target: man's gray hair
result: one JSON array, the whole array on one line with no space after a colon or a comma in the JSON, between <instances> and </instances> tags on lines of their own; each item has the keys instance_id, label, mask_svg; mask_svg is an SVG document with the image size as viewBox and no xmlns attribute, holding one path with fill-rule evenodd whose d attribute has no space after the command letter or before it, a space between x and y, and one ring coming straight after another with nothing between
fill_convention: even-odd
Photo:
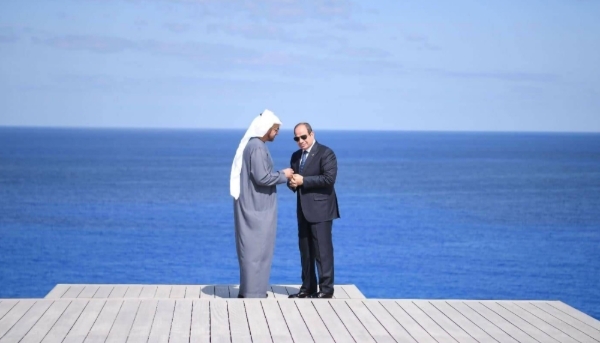
<instances>
[{"instance_id":1,"label":"man's gray hair","mask_svg":"<svg viewBox=\"0 0 600 343\"><path fill-rule=\"evenodd\" d=\"M294 132L299 126L304 125L306 127L307 131L308 134L312 133L312 128L310 124L306 122L300 122L302 123L298 123L294 128Z\"/></svg>"}]
</instances>

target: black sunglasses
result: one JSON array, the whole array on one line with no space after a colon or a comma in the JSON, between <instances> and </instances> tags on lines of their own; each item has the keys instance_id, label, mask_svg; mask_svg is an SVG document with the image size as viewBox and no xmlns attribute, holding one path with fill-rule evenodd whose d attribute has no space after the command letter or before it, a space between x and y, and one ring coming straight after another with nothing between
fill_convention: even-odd
<instances>
[{"instance_id":1,"label":"black sunglasses","mask_svg":"<svg viewBox=\"0 0 600 343\"><path fill-rule=\"evenodd\" d=\"M305 140L308 138L308 135L300 135L302 136L298 136L293 138L294 140L294 141L298 142L300 139Z\"/></svg>"}]
</instances>

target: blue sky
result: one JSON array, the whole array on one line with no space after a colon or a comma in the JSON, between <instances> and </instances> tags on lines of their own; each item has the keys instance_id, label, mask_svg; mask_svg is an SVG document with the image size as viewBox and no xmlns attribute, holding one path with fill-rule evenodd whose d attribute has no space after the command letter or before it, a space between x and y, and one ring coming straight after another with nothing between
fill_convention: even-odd
<instances>
[{"instance_id":1,"label":"blue sky","mask_svg":"<svg viewBox=\"0 0 600 343\"><path fill-rule=\"evenodd\" d=\"M0 3L0 125L180 128L246 128L254 116L266 108L273 110L288 128L300 121L308 121L317 129L531 131L600 131L600 0L455 1L245 0L100 0L54 1L7 0Z\"/></svg>"}]
</instances>

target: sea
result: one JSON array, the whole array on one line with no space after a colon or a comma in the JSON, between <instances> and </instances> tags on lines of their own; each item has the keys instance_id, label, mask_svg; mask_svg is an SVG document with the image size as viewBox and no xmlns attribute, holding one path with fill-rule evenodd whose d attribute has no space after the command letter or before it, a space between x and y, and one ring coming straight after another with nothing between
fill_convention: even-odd
<instances>
[{"instance_id":1,"label":"sea","mask_svg":"<svg viewBox=\"0 0 600 343\"><path fill-rule=\"evenodd\" d=\"M421 132L391 131L315 131L317 141L335 150L339 170L335 184L342 218L334 221L333 234L336 284L355 284L367 298L426 299L560 300L600 320L600 133ZM239 273L234 240L233 201L229 193L230 165L244 130L196 130L45 128L0 127L0 298L42 297L58 283L147 284L239 284ZM283 185L278 186L278 228L270 282L274 284L301 284L294 194ZM281 130L274 142L268 143L276 169L288 168L291 154L297 149L292 131Z\"/></svg>"}]
</instances>

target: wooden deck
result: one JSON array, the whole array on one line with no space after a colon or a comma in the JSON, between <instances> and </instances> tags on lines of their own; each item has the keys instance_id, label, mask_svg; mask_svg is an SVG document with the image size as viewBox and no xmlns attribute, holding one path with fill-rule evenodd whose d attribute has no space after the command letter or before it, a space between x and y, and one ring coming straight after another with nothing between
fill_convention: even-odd
<instances>
[{"instance_id":1,"label":"wooden deck","mask_svg":"<svg viewBox=\"0 0 600 343\"><path fill-rule=\"evenodd\" d=\"M58 284L46 295L45 299L68 298L92 298L96 299L109 298L150 298L161 299L165 298L176 299L187 298L185 299L237 298L239 289L239 285L126 285L74 284ZM364 299L365 297L355 285L336 285L334 288L334 298L339 299ZM288 294L296 294L299 290L299 285L272 285L268 291L268 299L277 299L288 298Z\"/></svg>"},{"instance_id":2,"label":"wooden deck","mask_svg":"<svg viewBox=\"0 0 600 343\"><path fill-rule=\"evenodd\" d=\"M66 285L67 289L57 286L45 299L0 299L0 343L63 342L213 342L434 342L438 343L455 342L554 342L600 342L600 322L559 301L385 300L379 299L291 299L276 296L266 299L240 299L216 298L217 288L230 286L214 286L215 295L203 297L202 288L187 299L179 287L171 286L170 292L158 292L160 285L153 294L145 293L143 285L94 285L95 291L87 285ZM112 287L110 292L101 289Z\"/></svg>"}]
</instances>

